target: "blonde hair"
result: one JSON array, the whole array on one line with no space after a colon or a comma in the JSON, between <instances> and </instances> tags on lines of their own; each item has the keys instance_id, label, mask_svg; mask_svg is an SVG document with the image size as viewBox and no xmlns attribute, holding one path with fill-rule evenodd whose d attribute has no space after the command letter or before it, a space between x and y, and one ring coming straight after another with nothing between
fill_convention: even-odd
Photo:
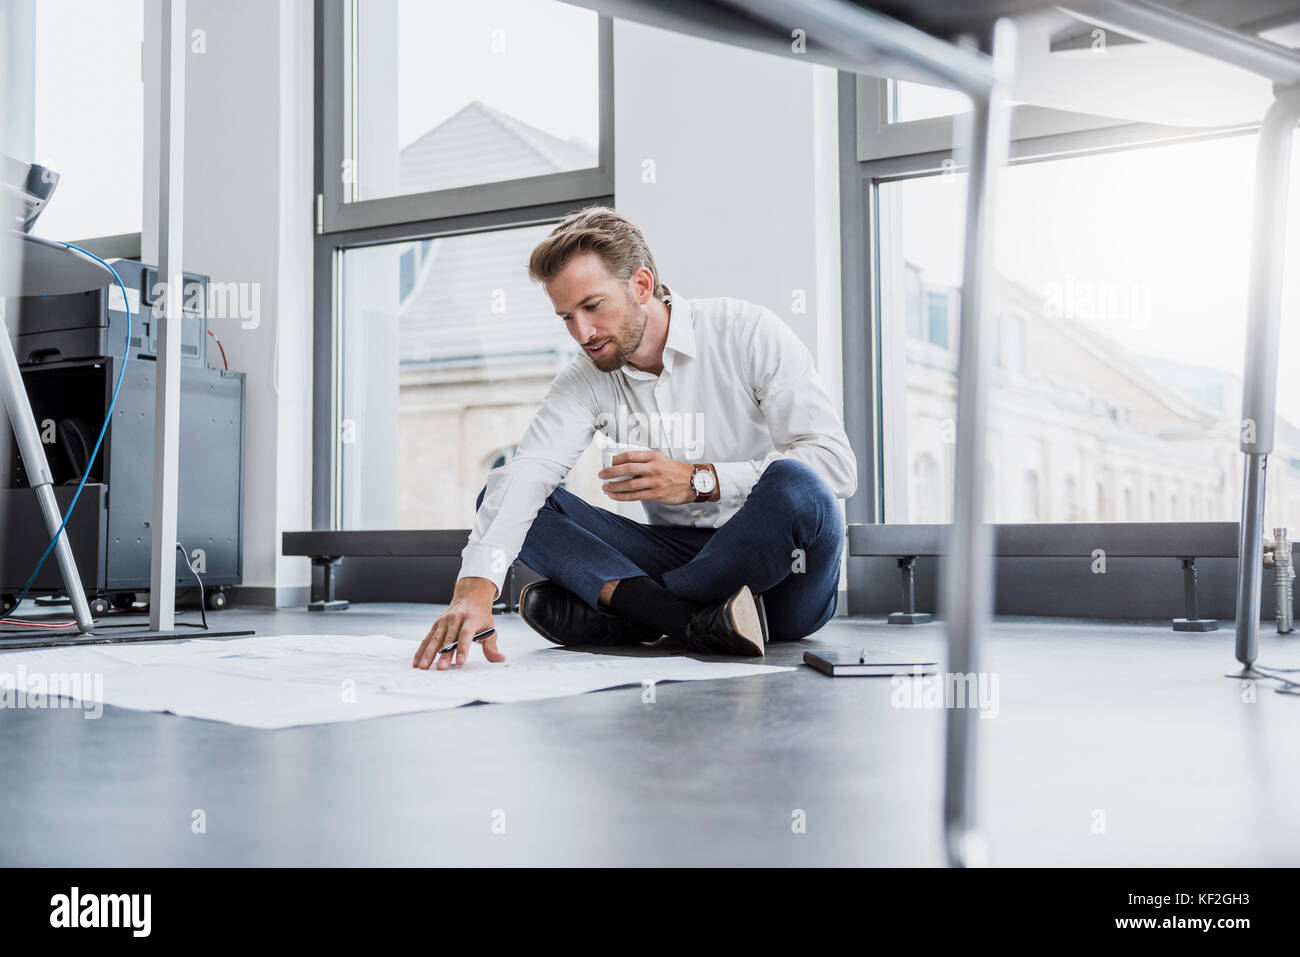
<instances>
[{"instance_id":1,"label":"blonde hair","mask_svg":"<svg viewBox=\"0 0 1300 957\"><path fill-rule=\"evenodd\" d=\"M652 276L654 297L662 299L665 294L653 257L639 228L613 209L601 206L583 208L567 217L532 251L529 262L529 276L533 281L547 282L559 274L574 256L593 251L600 256L611 273L620 279L627 280L641 267L648 268Z\"/></svg>"}]
</instances>

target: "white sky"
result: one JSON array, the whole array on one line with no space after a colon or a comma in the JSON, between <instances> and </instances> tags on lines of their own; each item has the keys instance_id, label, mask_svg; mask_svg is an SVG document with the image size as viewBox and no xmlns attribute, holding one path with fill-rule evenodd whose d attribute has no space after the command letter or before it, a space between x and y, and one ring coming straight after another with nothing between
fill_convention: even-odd
<instances>
[{"instance_id":1,"label":"white sky","mask_svg":"<svg viewBox=\"0 0 1300 957\"><path fill-rule=\"evenodd\" d=\"M427 0L398 0L399 147L405 146L475 99L564 139L577 135L594 149L598 139L596 13L569 4L534 0L495 0L491 3L432 3ZM365 4L360 5L364 28Z\"/></svg>"}]
</instances>

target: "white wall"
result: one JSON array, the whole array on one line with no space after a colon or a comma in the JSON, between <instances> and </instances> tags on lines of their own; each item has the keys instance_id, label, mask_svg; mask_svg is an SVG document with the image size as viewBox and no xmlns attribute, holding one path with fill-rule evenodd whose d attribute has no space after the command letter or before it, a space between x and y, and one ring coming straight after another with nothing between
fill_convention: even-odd
<instances>
[{"instance_id":1,"label":"white wall","mask_svg":"<svg viewBox=\"0 0 1300 957\"><path fill-rule=\"evenodd\" d=\"M621 212L640 226L655 256L663 282L689 297L732 296L771 308L793 328L818 359L819 372L837 400L841 395L838 208L835 70L619 20L615 22L616 202ZM796 290L806 293L806 311L795 312ZM643 172L653 162L653 183Z\"/></svg>"},{"instance_id":2,"label":"white wall","mask_svg":"<svg viewBox=\"0 0 1300 957\"><path fill-rule=\"evenodd\" d=\"M245 429L244 582L252 599L300 604L311 572L305 561L280 557L280 532L311 528L312 116L312 12L310 0L190 0L186 7L192 46L187 56L184 224L184 269L208 274L214 281L249 283L260 298L260 313L249 321L236 317L211 319L210 328L222 339L232 370L246 372L247 403ZM145 21L146 95L145 203L142 255L146 262L157 262L158 104L158 45L160 8L156 0L147 0Z\"/></svg>"},{"instance_id":3,"label":"white wall","mask_svg":"<svg viewBox=\"0 0 1300 957\"><path fill-rule=\"evenodd\" d=\"M0 90L5 94L0 97L0 152L28 163L38 161L34 153L35 127L35 52L36 18L34 0L0 0Z\"/></svg>"}]
</instances>

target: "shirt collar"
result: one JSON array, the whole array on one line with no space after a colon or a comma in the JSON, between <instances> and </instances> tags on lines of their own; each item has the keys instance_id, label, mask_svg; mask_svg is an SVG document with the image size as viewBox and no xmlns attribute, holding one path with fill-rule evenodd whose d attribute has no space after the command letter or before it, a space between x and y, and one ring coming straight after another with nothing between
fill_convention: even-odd
<instances>
[{"instance_id":1,"label":"shirt collar","mask_svg":"<svg viewBox=\"0 0 1300 957\"><path fill-rule=\"evenodd\" d=\"M664 349L664 371L671 371L673 364L673 353L693 357L697 355L697 346L694 328L694 319L689 300L676 294L665 284L663 301L670 306L669 327ZM629 377L635 379L656 379L653 374L636 369L630 366L623 366L622 371Z\"/></svg>"},{"instance_id":2,"label":"shirt collar","mask_svg":"<svg viewBox=\"0 0 1300 957\"><path fill-rule=\"evenodd\" d=\"M665 294L664 301L671 304L669 329L665 348L690 357L695 357L697 353L693 314L689 300L675 294L665 285Z\"/></svg>"}]
</instances>

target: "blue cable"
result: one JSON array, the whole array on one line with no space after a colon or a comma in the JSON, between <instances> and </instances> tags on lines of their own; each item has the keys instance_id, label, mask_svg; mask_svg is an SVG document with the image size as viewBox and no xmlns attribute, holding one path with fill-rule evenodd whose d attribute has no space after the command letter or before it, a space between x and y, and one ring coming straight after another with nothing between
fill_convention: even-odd
<instances>
[{"instance_id":1,"label":"blue cable","mask_svg":"<svg viewBox=\"0 0 1300 957\"><path fill-rule=\"evenodd\" d=\"M61 524L40 558L14 606L7 614L15 612L25 597L70 519L95 462L108 429L123 381L129 355L131 334L131 311L126 287L115 269L101 258L80 247L70 243L60 243L67 248L81 253L101 264L110 271L122 291L127 320L123 361L112 395L108 411L82 477Z\"/></svg>"}]
</instances>

